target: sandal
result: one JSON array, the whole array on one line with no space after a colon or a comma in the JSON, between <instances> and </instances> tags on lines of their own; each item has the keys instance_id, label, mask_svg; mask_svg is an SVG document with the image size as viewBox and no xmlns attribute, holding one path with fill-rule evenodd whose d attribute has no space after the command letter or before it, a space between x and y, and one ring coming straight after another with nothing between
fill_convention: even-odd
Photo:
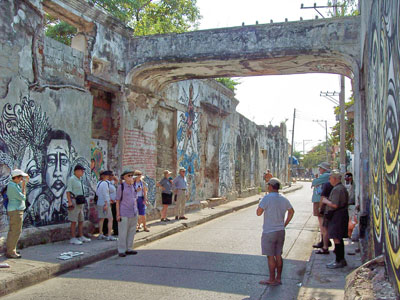
<instances>
[{"instance_id":1,"label":"sandal","mask_svg":"<svg viewBox=\"0 0 400 300\"><path fill-rule=\"evenodd\" d=\"M271 282L267 280L261 280L259 283L259 284L264 285L276 286L280 284L276 282L277 281Z\"/></svg>"},{"instance_id":2,"label":"sandal","mask_svg":"<svg viewBox=\"0 0 400 300\"><path fill-rule=\"evenodd\" d=\"M322 248L316 251L315 250L315 254L329 254L329 249L324 249Z\"/></svg>"}]
</instances>

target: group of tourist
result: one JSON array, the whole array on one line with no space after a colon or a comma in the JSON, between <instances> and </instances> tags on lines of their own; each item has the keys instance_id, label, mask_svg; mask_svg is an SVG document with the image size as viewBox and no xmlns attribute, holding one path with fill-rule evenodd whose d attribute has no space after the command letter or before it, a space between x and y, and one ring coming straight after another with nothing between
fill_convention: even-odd
<instances>
[{"instance_id":1,"label":"group of tourist","mask_svg":"<svg viewBox=\"0 0 400 300\"><path fill-rule=\"evenodd\" d=\"M134 234L142 227L144 232L150 231L146 225L146 206L150 205L147 197L148 189L141 171L125 170L118 179L110 169L100 172L100 179L96 187L95 202L99 223L99 233L97 240L117 241L118 252L120 257L138 254L133 250ZM11 180L7 186L5 194L8 198L7 213L9 217L9 230L6 245L6 257L16 259L21 257L16 248L22 229L23 216L25 208L26 194L26 185L29 180L28 174L18 169L11 171ZM73 170L73 174L68 180L66 194L68 201L68 218L70 222L71 237L70 243L76 245L92 241L83 235L84 206L87 201L82 179L85 171L84 167L78 164ZM184 215L187 196L187 183L185 175L186 169L181 167L178 175L174 180L171 176L172 172L164 170L164 177L156 184L161 190L163 208L161 212L161 221L166 222L170 221L167 217L168 206L174 202L177 208L176 220L188 219ZM112 235L114 219L118 224L118 239ZM102 232L106 218L108 222L106 235ZM75 233L78 226L78 234Z\"/></svg>"},{"instance_id":2,"label":"group of tourist","mask_svg":"<svg viewBox=\"0 0 400 300\"><path fill-rule=\"evenodd\" d=\"M331 245L330 239L334 240L334 252L336 256L335 260L325 266L331 269L342 268L347 265L345 258L345 248L343 239L348 237L349 213L351 217L354 213L354 205L355 203L353 178L351 173L347 172L345 176L346 186L342 184L342 174L336 170L331 170L329 163L325 162L318 165L320 175L312 181L313 194L312 198L313 206L313 215L318 217L321 236L321 241L312 247L319 248L315 254L329 254L329 248Z\"/></svg>"}]
</instances>

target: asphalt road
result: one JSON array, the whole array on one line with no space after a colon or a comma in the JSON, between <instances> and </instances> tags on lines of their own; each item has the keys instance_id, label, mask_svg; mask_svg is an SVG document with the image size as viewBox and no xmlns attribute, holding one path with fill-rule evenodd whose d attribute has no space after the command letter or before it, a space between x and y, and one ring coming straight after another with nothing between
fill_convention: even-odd
<instances>
[{"instance_id":1,"label":"asphalt road","mask_svg":"<svg viewBox=\"0 0 400 300\"><path fill-rule=\"evenodd\" d=\"M299 288L311 250L311 246L317 230L317 220L312 214L310 183L304 183L303 189L287 195L295 210L294 218L287 228L284 255L283 285L275 287L268 287L257 284L268 275L266 258L260 255L260 239L262 228L262 218L255 215L256 206L236 212L138 248L138 255L121 258L116 256L82 268L1 298L4 299L108 299L112 300L123 299L275 299L283 300L296 299Z\"/></svg>"}]
</instances>

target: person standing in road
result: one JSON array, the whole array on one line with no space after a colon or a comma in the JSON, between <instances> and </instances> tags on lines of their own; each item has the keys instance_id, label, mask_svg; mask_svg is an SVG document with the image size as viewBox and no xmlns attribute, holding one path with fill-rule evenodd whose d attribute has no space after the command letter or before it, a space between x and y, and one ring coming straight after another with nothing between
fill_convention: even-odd
<instances>
[{"instance_id":1,"label":"person standing in road","mask_svg":"<svg viewBox=\"0 0 400 300\"><path fill-rule=\"evenodd\" d=\"M187 217L184 216L187 196L187 181L185 176L186 170L184 167L180 167L179 170L179 174L173 181L174 190L175 190L177 210L177 214L175 218L176 220L180 219L187 220Z\"/></svg>"},{"instance_id":2,"label":"person standing in road","mask_svg":"<svg viewBox=\"0 0 400 300\"><path fill-rule=\"evenodd\" d=\"M16 248L22 229L23 216L25 208L26 194L26 184L29 180L28 174L18 169L16 169L11 172L11 176L12 180L8 183L7 188L6 194L8 198L8 202L7 213L9 217L9 230L7 235L6 248L6 258L16 259L21 258L21 255L17 253Z\"/></svg>"},{"instance_id":3,"label":"person standing in road","mask_svg":"<svg viewBox=\"0 0 400 300\"><path fill-rule=\"evenodd\" d=\"M74 169L74 174L69 178L66 191L68 202L68 218L71 223L71 237L70 242L71 244L80 245L84 242L90 242L91 240L83 235L83 229L84 213L83 211L85 202L86 202L83 184L82 179L85 171L84 167L78 164ZM76 225L78 222L78 238L76 238Z\"/></svg>"},{"instance_id":4,"label":"person standing in road","mask_svg":"<svg viewBox=\"0 0 400 300\"><path fill-rule=\"evenodd\" d=\"M172 177L169 176L173 173L167 170L163 171L164 177L161 181L157 183L157 186L161 188L163 192L161 192L163 208L161 212L161 220L162 222L166 222L171 221L167 218L167 214L168 206L172 204Z\"/></svg>"},{"instance_id":5,"label":"person standing in road","mask_svg":"<svg viewBox=\"0 0 400 300\"><path fill-rule=\"evenodd\" d=\"M276 178L271 178L268 183L268 194L264 196L260 202L256 212L257 216L260 216L264 214L263 231L261 241L262 255L267 255L269 272L269 279L260 281L259 283L265 285L277 285L282 283L281 278L283 263L282 254L285 237L285 228L293 218L294 210L288 199L278 192L281 187L281 182ZM285 213L288 212L287 216L285 221Z\"/></svg>"},{"instance_id":6,"label":"person standing in road","mask_svg":"<svg viewBox=\"0 0 400 300\"><path fill-rule=\"evenodd\" d=\"M124 257L127 255L136 255L138 252L133 250L134 237L136 233L136 228L138 220L137 191L134 186L134 178L135 180L134 171L128 170L122 173L121 177L124 181L117 187L117 198L116 203L118 227L118 252L120 257Z\"/></svg>"},{"instance_id":7,"label":"person standing in road","mask_svg":"<svg viewBox=\"0 0 400 300\"><path fill-rule=\"evenodd\" d=\"M324 212L321 201L321 197L325 197L328 198L331 191L333 187L329 184L330 168L330 164L327 162L323 162L318 165L320 175L312 181L311 187L314 188L312 197L313 207L313 215L318 217L319 224L321 235L321 241L313 246L315 248L322 248L316 251L316 254L329 254L329 250L330 242L328 237L326 228L323 225L323 216Z\"/></svg>"},{"instance_id":8,"label":"person standing in road","mask_svg":"<svg viewBox=\"0 0 400 300\"><path fill-rule=\"evenodd\" d=\"M326 205L324 219L324 225L327 229L330 238L334 239L335 247L335 251L336 259L332 262L326 265L326 267L331 269L342 268L346 266L344 243L343 238L348 237L348 220L349 222L348 207L349 195L347 190L341 182L342 176L340 172L336 170L331 172L329 180L333 188L330 194L329 199L325 198L322 199L322 203Z\"/></svg>"},{"instance_id":9,"label":"person standing in road","mask_svg":"<svg viewBox=\"0 0 400 300\"><path fill-rule=\"evenodd\" d=\"M100 173L100 180L97 185L96 194L98 198L96 205L98 217L99 217L99 234L98 239L101 240L114 241L118 239L112 236L113 218L111 207L111 200L112 202L111 196L114 191L115 193L115 188L109 179L113 176L113 171L104 171ZM108 226L107 237L103 233L103 224L105 219L109 219L107 224Z\"/></svg>"}]
</instances>

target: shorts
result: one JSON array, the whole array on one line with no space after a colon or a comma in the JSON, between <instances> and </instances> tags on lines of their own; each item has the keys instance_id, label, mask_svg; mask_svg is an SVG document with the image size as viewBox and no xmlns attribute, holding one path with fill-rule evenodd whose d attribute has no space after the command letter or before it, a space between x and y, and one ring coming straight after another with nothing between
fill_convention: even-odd
<instances>
[{"instance_id":1,"label":"shorts","mask_svg":"<svg viewBox=\"0 0 400 300\"><path fill-rule=\"evenodd\" d=\"M165 205L171 205L172 203L172 194L161 193L163 194L161 194L162 198L162 204Z\"/></svg>"},{"instance_id":2,"label":"shorts","mask_svg":"<svg viewBox=\"0 0 400 300\"><path fill-rule=\"evenodd\" d=\"M141 216L145 216L146 214L146 207L144 203L144 197L142 196L140 197L138 197L137 202L138 209L140 217Z\"/></svg>"},{"instance_id":3,"label":"shorts","mask_svg":"<svg viewBox=\"0 0 400 300\"><path fill-rule=\"evenodd\" d=\"M103 210L104 206L102 205L96 205L97 212L99 220L100 219L113 219L112 211L111 210L111 205L108 205L106 211Z\"/></svg>"},{"instance_id":4,"label":"shorts","mask_svg":"<svg viewBox=\"0 0 400 300\"><path fill-rule=\"evenodd\" d=\"M320 213L319 209L320 205L320 203L318 202L313 202L313 216L323 216Z\"/></svg>"},{"instance_id":5,"label":"shorts","mask_svg":"<svg viewBox=\"0 0 400 300\"><path fill-rule=\"evenodd\" d=\"M283 247L285 238L285 230L280 230L282 231L277 231L269 233L263 233L262 236L261 241L262 255L273 256L277 256L282 255L283 251Z\"/></svg>"},{"instance_id":6,"label":"shorts","mask_svg":"<svg viewBox=\"0 0 400 300\"><path fill-rule=\"evenodd\" d=\"M83 222L84 220L84 211L83 213L84 204L77 205L75 201L76 200L72 200L73 206L74 204L74 209L72 210L68 210L68 220L72 222Z\"/></svg>"}]
</instances>

